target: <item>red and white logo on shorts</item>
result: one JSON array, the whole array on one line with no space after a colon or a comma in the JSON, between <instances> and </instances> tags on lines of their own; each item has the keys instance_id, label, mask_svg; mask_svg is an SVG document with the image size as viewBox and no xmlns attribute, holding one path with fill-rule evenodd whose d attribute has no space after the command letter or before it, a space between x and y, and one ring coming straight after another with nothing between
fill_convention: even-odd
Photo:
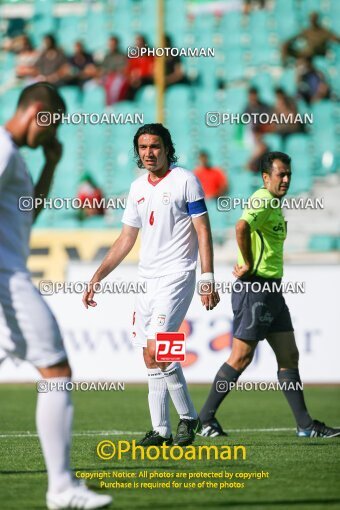
<instances>
[{"instance_id":1,"label":"red and white logo on shorts","mask_svg":"<svg viewBox=\"0 0 340 510\"><path fill-rule=\"evenodd\" d=\"M156 333L156 362L162 362L185 361L186 357L185 346L185 334L177 332L162 332L160 333Z\"/></svg>"}]
</instances>

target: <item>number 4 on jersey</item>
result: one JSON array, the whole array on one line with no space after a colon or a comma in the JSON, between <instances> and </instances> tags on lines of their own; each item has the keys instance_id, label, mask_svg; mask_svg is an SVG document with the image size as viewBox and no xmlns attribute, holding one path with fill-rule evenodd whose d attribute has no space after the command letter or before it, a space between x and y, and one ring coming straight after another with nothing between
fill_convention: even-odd
<instances>
[{"instance_id":1,"label":"number 4 on jersey","mask_svg":"<svg viewBox=\"0 0 340 510\"><path fill-rule=\"evenodd\" d=\"M149 221L150 225L153 225L154 223L154 211L151 211L150 218L149 216Z\"/></svg>"}]
</instances>

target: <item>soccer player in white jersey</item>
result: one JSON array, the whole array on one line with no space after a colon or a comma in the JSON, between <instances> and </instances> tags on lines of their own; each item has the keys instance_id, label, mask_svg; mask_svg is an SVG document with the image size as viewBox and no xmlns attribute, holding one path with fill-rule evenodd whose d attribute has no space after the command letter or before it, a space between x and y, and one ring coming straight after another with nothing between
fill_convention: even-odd
<instances>
[{"instance_id":1,"label":"soccer player in white jersey","mask_svg":"<svg viewBox=\"0 0 340 510\"><path fill-rule=\"evenodd\" d=\"M26 262L29 251L29 237L32 224L41 209L26 211L20 210L20 197L47 197L55 170L62 153L62 147L56 136L58 126L54 124L43 126L38 126L37 119L40 112L65 112L65 103L54 87L46 83L41 82L25 88L20 95L16 111L12 117L0 130L0 347L2 351L0 357L5 356L15 357L31 362L46 381L70 382L71 373L59 328L52 313L37 290L32 284ZM110 496L97 494L89 490L83 485L73 479L69 463L69 456L73 408L68 390L59 390L38 394L36 421L38 433L48 473L48 489L46 500L48 509L63 509L67 508L88 509L102 508L113 500ZM42 145L45 162L38 183L34 186L19 150L23 145L34 149Z\"/></svg>"},{"instance_id":2,"label":"soccer player in white jersey","mask_svg":"<svg viewBox=\"0 0 340 510\"><path fill-rule=\"evenodd\" d=\"M191 444L201 424L190 397L180 363L157 363L155 359L155 336L157 332L178 331L189 307L195 288L195 277L198 249L200 253L202 279L213 283L213 250L210 226L202 188L193 173L173 164L177 161L170 133L162 124L146 124L139 129L134 138L134 149L138 166L148 171L132 183L123 217L122 231L91 280L89 289L83 296L84 306L96 306L94 299L94 284L99 282L118 266L131 250L141 229L141 247L139 274L141 281L146 282L147 292L137 296L133 321L133 343L143 348L143 355L148 374L149 393L148 397L152 428L138 444L146 446L174 443L183 446ZM171 397L180 419L176 435L173 441L169 416L169 396ZM213 309L219 301L218 293L213 292L200 298L207 311Z\"/></svg>"}]
</instances>

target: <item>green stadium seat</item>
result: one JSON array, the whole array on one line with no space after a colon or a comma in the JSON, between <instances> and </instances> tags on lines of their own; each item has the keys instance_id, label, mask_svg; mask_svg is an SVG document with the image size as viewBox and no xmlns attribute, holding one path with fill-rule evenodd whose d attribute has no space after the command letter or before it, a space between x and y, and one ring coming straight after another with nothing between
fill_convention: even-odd
<instances>
[{"instance_id":1,"label":"green stadium seat","mask_svg":"<svg viewBox=\"0 0 340 510\"><path fill-rule=\"evenodd\" d=\"M296 82L295 71L292 67L291 69L285 69L279 81L279 85L284 89L287 94L291 96L295 96L296 94Z\"/></svg>"},{"instance_id":2,"label":"green stadium seat","mask_svg":"<svg viewBox=\"0 0 340 510\"><path fill-rule=\"evenodd\" d=\"M282 151L282 138L278 135L273 133L269 133L264 135L264 139L271 151Z\"/></svg>"},{"instance_id":3,"label":"green stadium seat","mask_svg":"<svg viewBox=\"0 0 340 510\"><path fill-rule=\"evenodd\" d=\"M35 38L39 38L48 33L55 33L57 26L56 20L53 15L54 0L34 0L33 12L34 12L33 18L34 30Z\"/></svg>"},{"instance_id":4,"label":"green stadium seat","mask_svg":"<svg viewBox=\"0 0 340 510\"><path fill-rule=\"evenodd\" d=\"M297 9L296 11L295 0L276 0L274 3L274 7L273 14L276 24L275 32L279 39L280 43L297 34L300 28L297 22L296 15Z\"/></svg>"},{"instance_id":5,"label":"green stadium seat","mask_svg":"<svg viewBox=\"0 0 340 510\"><path fill-rule=\"evenodd\" d=\"M22 89L20 88L14 88L5 92L4 94L0 95L0 117L1 123L3 123L14 114L17 102Z\"/></svg>"},{"instance_id":6,"label":"green stadium seat","mask_svg":"<svg viewBox=\"0 0 340 510\"><path fill-rule=\"evenodd\" d=\"M324 2L322 6L320 4L320 0L304 0L306 1L300 3L300 15L302 19L304 19L306 24L308 24L308 20L309 16L310 13L315 11L320 12L320 8L322 8L322 12L324 13L326 8L327 8L328 2Z\"/></svg>"},{"instance_id":7,"label":"green stadium seat","mask_svg":"<svg viewBox=\"0 0 340 510\"><path fill-rule=\"evenodd\" d=\"M326 235L315 235L313 236L312 236L309 242L309 250L317 252L323 252L332 251L336 249L337 247L337 241L335 237L334 236Z\"/></svg>"},{"instance_id":8,"label":"green stadium seat","mask_svg":"<svg viewBox=\"0 0 340 510\"><path fill-rule=\"evenodd\" d=\"M84 27L83 20L80 16L74 15L71 15L58 18L57 33L57 40L59 45L64 49L66 53L73 53L74 43L78 40L84 38L86 42L86 32L84 32L83 27ZM45 30L42 35L48 32Z\"/></svg>"},{"instance_id":9,"label":"green stadium seat","mask_svg":"<svg viewBox=\"0 0 340 510\"><path fill-rule=\"evenodd\" d=\"M243 78L245 74L245 70L244 53L242 49L235 50L229 51L226 55L225 65L225 69L226 77L228 81L239 80Z\"/></svg>"},{"instance_id":10,"label":"green stadium seat","mask_svg":"<svg viewBox=\"0 0 340 510\"><path fill-rule=\"evenodd\" d=\"M98 113L104 111L105 99L105 92L103 87L97 86L86 87L84 91L83 102L83 106L84 110L89 112Z\"/></svg>"},{"instance_id":11,"label":"green stadium seat","mask_svg":"<svg viewBox=\"0 0 340 510\"><path fill-rule=\"evenodd\" d=\"M302 134L295 134L289 136L286 142L285 152L289 154L292 159L292 178L290 188L291 193L299 193L310 190L312 183L312 163L310 141L309 136Z\"/></svg>"},{"instance_id":12,"label":"green stadium seat","mask_svg":"<svg viewBox=\"0 0 340 510\"><path fill-rule=\"evenodd\" d=\"M228 224L227 219L228 213L223 211L219 211L217 207L217 202L214 198L210 200L206 200L206 203L210 221L212 230L213 232L220 231L224 232Z\"/></svg>"},{"instance_id":13,"label":"green stadium seat","mask_svg":"<svg viewBox=\"0 0 340 510\"><path fill-rule=\"evenodd\" d=\"M21 154L22 154L25 160L31 175L34 182L37 182L42 170L45 161L42 149L40 148L36 150L32 150L26 147L21 150Z\"/></svg>"},{"instance_id":14,"label":"green stadium seat","mask_svg":"<svg viewBox=\"0 0 340 510\"><path fill-rule=\"evenodd\" d=\"M247 99L247 91L245 87L229 87L226 92L226 96L225 101L226 105L232 106L233 113L243 113L244 109Z\"/></svg>"},{"instance_id":15,"label":"green stadium seat","mask_svg":"<svg viewBox=\"0 0 340 510\"><path fill-rule=\"evenodd\" d=\"M78 87L64 86L59 89L59 91L65 102L66 104L68 114L69 113L79 112L82 96Z\"/></svg>"},{"instance_id":16,"label":"green stadium seat","mask_svg":"<svg viewBox=\"0 0 340 510\"><path fill-rule=\"evenodd\" d=\"M315 156L316 160L315 171L315 175L324 175L332 171L336 170L337 161L336 160L337 149L336 142L336 127L334 105L331 101L324 100L314 104L312 107L312 111L314 116L314 121L312 127L312 132Z\"/></svg>"},{"instance_id":17,"label":"green stadium seat","mask_svg":"<svg viewBox=\"0 0 340 510\"><path fill-rule=\"evenodd\" d=\"M110 36L108 18L106 10L106 5L104 4L101 10L87 8L86 25L86 34L87 48L91 51L106 50L108 37ZM94 6L98 6L98 2Z\"/></svg>"},{"instance_id":18,"label":"green stadium seat","mask_svg":"<svg viewBox=\"0 0 340 510\"><path fill-rule=\"evenodd\" d=\"M258 89L261 100L266 103L273 104L275 100L274 87L274 81L272 75L268 72L262 72L255 75L251 80L250 86L254 86ZM246 97L245 100L246 103Z\"/></svg>"}]
</instances>

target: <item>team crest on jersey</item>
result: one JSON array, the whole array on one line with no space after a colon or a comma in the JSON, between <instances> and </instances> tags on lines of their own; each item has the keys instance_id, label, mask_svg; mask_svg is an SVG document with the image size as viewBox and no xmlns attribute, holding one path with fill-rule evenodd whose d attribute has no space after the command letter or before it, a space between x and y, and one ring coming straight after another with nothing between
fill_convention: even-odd
<instances>
[{"instance_id":1,"label":"team crest on jersey","mask_svg":"<svg viewBox=\"0 0 340 510\"><path fill-rule=\"evenodd\" d=\"M169 192L164 192L162 198L162 203L165 205L169 205L170 203L171 193Z\"/></svg>"},{"instance_id":2,"label":"team crest on jersey","mask_svg":"<svg viewBox=\"0 0 340 510\"><path fill-rule=\"evenodd\" d=\"M157 320L157 325L159 326L163 326L165 323L166 315L158 315Z\"/></svg>"}]
</instances>

